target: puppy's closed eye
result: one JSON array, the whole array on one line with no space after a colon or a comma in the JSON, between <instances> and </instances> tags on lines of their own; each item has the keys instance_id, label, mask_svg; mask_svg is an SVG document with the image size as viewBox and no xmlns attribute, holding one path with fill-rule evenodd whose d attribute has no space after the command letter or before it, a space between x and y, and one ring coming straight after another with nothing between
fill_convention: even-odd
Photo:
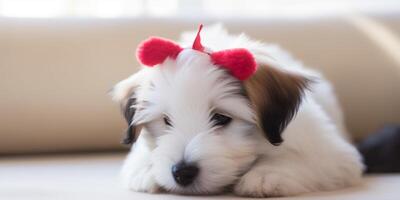
<instances>
[{"instance_id":1,"label":"puppy's closed eye","mask_svg":"<svg viewBox=\"0 0 400 200\"><path fill-rule=\"evenodd\" d=\"M221 126L219 127L227 126L232 120L232 118L228 116L218 113L216 113L211 117L211 121L213 124L213 126Z\"/></svg>"},{"instance_id":2,"label":"puppy's closed eye","mask_svg":"<svg viewBox=\"0 0 400 200\"><path fill-rule=\"evenodd\" d=\"M164 116L163 120L165 125L172 127L172 125L171 121L168 116Z\"/></svg>"}]
</instances>

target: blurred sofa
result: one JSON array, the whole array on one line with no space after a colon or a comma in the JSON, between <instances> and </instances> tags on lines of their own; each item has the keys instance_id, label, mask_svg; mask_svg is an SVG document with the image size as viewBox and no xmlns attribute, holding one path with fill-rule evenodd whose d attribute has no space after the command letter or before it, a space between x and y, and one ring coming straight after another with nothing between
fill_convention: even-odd
<instances>
[{"instance_id":1,"label":"blurred sofa","mask_svg":"<svg viewBox=\"0 0 400 200\"><path fill-rule=\"evenodd\" d=\"M178 39L181 31L195 29L200 22L206 25L222 21L232 33L244 32L256 39L281 45L306 65L319 70L332 82L345 112L346 122L354 140L358 141L385 124L400 123L400 50L400 28L400 13L384 15L352 15L340 17L292 19L226 19L222 20L204 19L37 19L0 18L0 177L0 199L79 199L83 197L101 199L172 199L199 198L168 195L150 195L125 191L117 186L116 176L126 150L119 142L125 126L117 105L112 102L107 92L120 80L135 72L139 66L135 57L135 46L142 40L152 35ZM293 199L399 199L400 175L368 175L363 185L341 191L305 195ZM212 198L234 198L229 195ZM80 152L104 152L85 154Z\"/></svg>"}]
</instances>

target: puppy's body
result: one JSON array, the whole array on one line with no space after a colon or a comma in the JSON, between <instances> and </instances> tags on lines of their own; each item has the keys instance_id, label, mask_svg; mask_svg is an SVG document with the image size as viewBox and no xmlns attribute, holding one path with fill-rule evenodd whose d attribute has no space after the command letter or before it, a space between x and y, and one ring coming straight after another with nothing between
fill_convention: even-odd
<instances>
[{"instance_id":1,"label":"puppy's body","mask_svg":"<svg viewBox=\"0 0 400 200\"><path fill-rule=\"evenodd\" d=\"M293 59L285 52L273 45L264 45L249 40L244 36L230 36L219 26L204 32L203 39L205 45L214 51L223 49L241 47L246 48L254 55L259 68L249 81L241 82L213 65L206 54L187 49L180 53L176 60L168 59L158 68L145 68L118 84L114 91L114 98L125 107L133 106L136 111L131 123L139 124L136 133L138 138L127 158L122 170L123 183L129 188L136 191L155 192L161 188L169 192L191 194L206 194L223 192L226 186L233 186L234 194L249 196L285 196L314 191L331 190L356 184L360 179L363 167L358 152L346 139L346 133L341 112L330 84L317 72L303 67L301 63ZM188 186L178 185L171 174L171 169L175 164L183 161L187 163L196 163L200 171L196 179ZM274 127L270 128L279 115L274 108L287 109L280 102L292 103L292 90L300 100L287 108L295 113L298 104L298 112L290 122L291 117L285 116L288 123L286 128L281 121L278 128L284 130L280 135L273 135ZM232 122L226 127L214 127L210 121L210 115L216 112L224 113L232 117ZM265 114L255 101L263 91L257 89L257 84L273 86L272 90L279 89L264 96L261 101L266 101L268 117L262 118ZM301 81L299 77L310 77L316 81L309 85L309 90L302 90L306 83ZM270 80L260 84L254 77L260 76L263 69ZM187 46L194 33L188 33L183 36L182 46ZM125 105L132 96L138 101L133 105ZM172 125L168 126L163 121L163 116L170 118ZM281 135L283 142L276 147ZM275 97L275 93L279 93L280 97Z\"/></svg>"}]
</instances>

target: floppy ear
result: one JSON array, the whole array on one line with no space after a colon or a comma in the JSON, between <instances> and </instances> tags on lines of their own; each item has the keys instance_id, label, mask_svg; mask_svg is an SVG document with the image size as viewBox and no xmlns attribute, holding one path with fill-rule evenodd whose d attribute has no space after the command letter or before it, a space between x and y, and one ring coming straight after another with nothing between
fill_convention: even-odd
<instances>
[{"instance_id":1,"label":"floppy ear","mask_svg":"<svg viewBox=\"0 0 400 200\"><path fill-rule=\"evenodd\" d=\"M125 119L128 125L128 127L125 132L125 136L121 142L121 143L126 144L131 144L135 142L137 138L140 133L140 127L135 125L136 124L132 124L133 118L135 114L136 109L133 107L136 103L136 99L134 96L134 94L132 94L132 95L127 102L128 103L124 106L121 106L121 109L124 114Z\"/></svg>"},{"instance_id":2,"label":"floppy ear","mask_svg":"<svg viewBox=\"0 0 400 200\"><path fill-rule=\"evenodd\" d=\"M248 79L243 82L248 96L256 111L257 117L257 122L260 128L262 129L270 143L274 145L280 145L283 141L281 134L295 115L302 100L302 96L310 81L310 80L300 75L290 73L265 65L259 65L256 72Z\"/></svg>"},{"instance_id":3,"label":"floppy ear","mask_svg":"<svg viewBox=\"0 0 400 200\"><path fill-rule=\"evenodd\" d=\"M135 142L141 131L141 126L138 126L132 123L136 110L137 109L133 106L136 105L135 89L138 87L144 76L144 70L142 70L128 78L122 81L115 85L111 92L113 97L113 100L119 103L123 114L128 125L128 128L126 129L125 136L121 142L121 143L126 144L131 144Z\"/></svg>"}]
</instances>

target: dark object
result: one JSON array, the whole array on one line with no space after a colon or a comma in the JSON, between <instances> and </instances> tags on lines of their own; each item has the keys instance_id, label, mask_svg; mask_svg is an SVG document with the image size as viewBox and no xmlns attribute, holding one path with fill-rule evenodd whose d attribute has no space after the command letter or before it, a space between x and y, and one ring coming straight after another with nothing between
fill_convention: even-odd
<instances>
[{"instance_id":1,"label":"dark object","mask_svg":"<svg viewBox=\"0 0 400 200\"><path fill-rule=\"evenodd\" d=\"M199 170L195 165L190 165L183 162L180 162L172 167L172 174L176 182L177 183L182 186L186 186L192 183L198 174Z\"/></svg>"},{"instance_id":2,"label":"dark object","mask_svg":"<svg viewBox=\"0 0 400 200\"><path fill-rule=\"evenodd\" d=\"M390 126L386 126L370 136L358 144L358 148L362 155L364 160L364 162L367 167L366 173L385 173L400 172L400 126L392 125Z\"/></svg>"}]
</instances>

